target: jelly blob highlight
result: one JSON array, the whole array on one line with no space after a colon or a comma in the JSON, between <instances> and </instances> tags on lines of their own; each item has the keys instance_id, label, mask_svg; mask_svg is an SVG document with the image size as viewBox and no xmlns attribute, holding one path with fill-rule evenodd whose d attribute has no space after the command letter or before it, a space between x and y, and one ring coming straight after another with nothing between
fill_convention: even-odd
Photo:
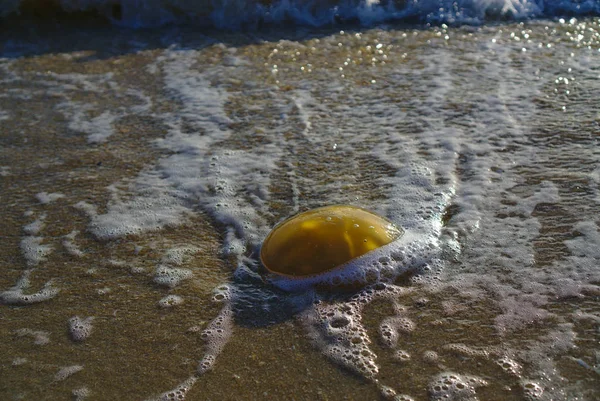
<instances>
[{"instance_id":1,"label":"jelly blob highlight","mask_svg":"<svg viewBox=\"0 0 600 401\"><path fill-rule=\"evenodd\" d=\"M361 208L347 205L337 205L318 208L298 214L280 223L272 230L263 243L260 255L262 263L268 271L275 274L300 278L322 274L342 266L350 261L389 243L397 239L403 234L402 230L386 219Z\"/></svg>"}]
</instances>

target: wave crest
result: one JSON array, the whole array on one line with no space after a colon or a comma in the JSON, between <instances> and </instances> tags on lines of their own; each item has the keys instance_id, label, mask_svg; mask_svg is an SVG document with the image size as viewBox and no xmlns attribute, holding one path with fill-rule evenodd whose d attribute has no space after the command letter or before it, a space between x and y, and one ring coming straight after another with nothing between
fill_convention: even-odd
<instances>
[{"instance_id":1,"label":"wave crest","mask_svg":"<svg viewBox=\"0 0 600 401\"><path fill-rule=\"evenodd\" d=\"M480 24L490 20L519 19L565 15L600 15L600 0L274 0L199 0L195 1L181 0L5 0L0 5L0 16L9 19L16 14L33 14L40 16L83 12L96 14L109 19L114 24L133 28L154 27L169 24L190 23L195 25L225 29L254 29L264 25L292 25L318 27L347 22L356 22L367 25L388 21L400 21L460 24Z\"/></svg>"}]
</instances>

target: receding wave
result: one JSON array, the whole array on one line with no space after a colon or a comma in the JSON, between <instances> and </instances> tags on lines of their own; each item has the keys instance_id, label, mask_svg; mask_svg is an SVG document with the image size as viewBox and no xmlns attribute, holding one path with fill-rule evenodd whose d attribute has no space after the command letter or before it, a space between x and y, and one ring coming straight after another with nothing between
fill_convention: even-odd
<instances>
[{"instance_id":1,"label":"receding wave","mask_svg":"<svg viewBox=\"0 0 600 401\"><path fill-rule=\"evenodd\" d=\"M600 0L273 0L198 0L194 1L178 0L7 0L0 3L0 17L9 20L24 14L43 18L87 13L102 17L115 24L132 28L153 27L168 24L190 23L195 25L225 29L252 29L267 25L293 25L318 27L349 22L365 25L389 21L399 21L424 23L479 24L489 21L537 18L549 18L568 15L600 15Z\"/></svg>"}]
</instances>

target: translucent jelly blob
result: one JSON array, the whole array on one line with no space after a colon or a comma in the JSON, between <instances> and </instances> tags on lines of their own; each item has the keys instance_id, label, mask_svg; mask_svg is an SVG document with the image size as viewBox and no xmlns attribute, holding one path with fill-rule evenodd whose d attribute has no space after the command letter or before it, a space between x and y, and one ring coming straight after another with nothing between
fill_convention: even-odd
<instances>
[{"instance_id":1,"label":"translucent jelly blob","mask_svg":"<svg viewBox=\"0 0 600 401\"><path fill-rule=\"evenodd\" d=\"M345 205L336 205L314 209L294 216L277 225L267 237L263 243L260 255L262 262L266 269L273 273L290 277L307 277L321 274L337 268L358 257L390 243L401 236L403 231L384 218L361 208Z\"/></svg>"}]
</instances>

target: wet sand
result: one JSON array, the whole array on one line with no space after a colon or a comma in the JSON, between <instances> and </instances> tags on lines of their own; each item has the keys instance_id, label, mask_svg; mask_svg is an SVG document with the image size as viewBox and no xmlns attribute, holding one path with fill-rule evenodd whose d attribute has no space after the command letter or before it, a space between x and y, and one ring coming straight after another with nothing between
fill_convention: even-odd
<instances>
[{"instance_id":1,"label":"wet sand","mask_svg":"<svg viewBox=\"0 0 600 401\"><path fill-rule=\"evenodd\" d=\"M275 94L261 95L259 87L277 94L307 88L336 104L337 100L324 88L331 75L315 73L308 78L304 68L338 69L347 56L334 50L335 32L273 32L260 35L231 35L174 28L148 32L99 27L86 32L33 29L4 34L0 109L10 116L0 122L1 200L4 207L0 222L1 290L13 287L25 270L32 269L30 291L39 291L50 279L61 292L49 301L23 306L1 305L0 342L0 399L65 399L89 392L87 399L143 399L163 393L195 374L204 353L203 329L217 316L222 306L212 301L213 288L235 280L236 259L223 253L224 227L199 207L180 224L114 239L99 239L90 232L90 216L79 202L97 206L97 214L106 213L114 196L135 198L135 178L173 153L159 145L169 128L160 115L183 113L181 104L164 93L165 82L156 67L168 47L199 50L191 69L201 71L237 63L225 49L236 48L236 57L250 62L242 77L227 68L212 76L214 85L240 94L225 104L226 113L238 119L227 127L235 134L218 145L226 149L256 149L273 139L252 125L257 117L266 127L280 112L266 106L277 101ZM367 305L362 319L381 369L376 380L418 400L430 399L430 377L449 370L483 376L489 384L476 390L481 400L522 400L524 375L509 372L496 362L505 352L523 351L515 359L529 361L527 351L555 360L562 381L554 383L563 399L594 400L598 395L599 374L576 361L580 358L593 367L597 355L599 303L598 282L581 280L582 293L560 297L550 294L544 308L554 315L520 323L499 337L497 323L503 292L478 298L464 295L461 281L451 282L454 274L476 273L480 264L503 266L506 258L521 261L521 254L505 255L474 235L465 234L450 222L447 229L459 233L462 256L448 258L446 287L422 287L400 280L399 286L415 288L399 298L418 329L403 336L398 346L411 351L411 363L400 363L379 339L378 324L393 313L391 303L379 300ZM298 313L273 318L256 303L257 317L238 315L232 337L218 357L214 369L201 376L187 396L191 400L243 399L346 400L385 399L376 383L330 361L309 339ZM540 224L539 236L527 241L533 251L531 269L553 270L555 261L572 256L564 241L581 236L573 227L585 217L598 224L597 183L581 177L593 170L599 152L578 152L577 146L590 150L599 143L598 115L593 104L600 87L588 75L571 96L574 117L556 118L560 105L541 105L556 108L535 124L540 129L522 141L497 135L509 158L527 146L540 164L517 167L520 183L503 194L505 205L534 195L543 181L551 181L561 194L561 201L538 201L531 214ZM384 188L373 183L382 176L396 174L393 168L361 154L379 142L378 136L354 145L360 174L345 166L354 153L333 155L300 135L306 124L292 110L286 136L295 147L291 163L299 177L309 177L312 187L300 184L303 209L330 201L390 202ZM368 40L409 37L401 51L390 50L388 58L351 65L344 71L347 88L368 88L378 80L384 99L411 109L404 99L422 96L409 80L388 91L385 87L401 81L390 66L397 62L418 64L429 45L443 47L438 29L395 28L361 32ZM518 23L495 27L451 29L450 35L462 38L464 45L450 45L448 52L465 60L466 74L456 76L457 86L468 87L480 61L467 50L511 30L527 29ZM92 120L107 110L121 110L107 139L90 143L90 136L70 125L65 97L72 104L93 104L86 117ZM194 246L193 256L176 266L193 271L193 277L172 288L157 284L155 270L169 249ZM271 224L294 211L290 181L283 168L275 172L270 194ZM25 227L40 217L43 226L39 234L54 250L36 264L24 257L22 239L30 235ZM446 126L465 126L460 117L473 112L457 92L454 104L444 104ZM94 316L92 334L84 341L74 341L67 322L74 316ZM316 48L296 58L272 51L283 36L283 47ZM157 302L170 293L183 297L184 304L162 309ZM134 111L144 100L130 89L139 89L152 100L145 111ZM572 346L558 336L566 326L577 334ZM467 182L472 154L458 161ZM56 376L61 367L84 367L66 378ZM36 195L45 192L65 195L46 204ZM555 46L567 46L559 33L551 40ZM409 133L420 124L408 120L403 127ZM546 67L553 62L539 52L540 64ZM449 344L470 344L470 352L463 351ZM81 254L64 245L69 236ZM541 369L532 363L524 372L537 372ZM68 95L57 90L63 78ZM532 37L545 31L536 24ZM575 320L575 312L592 316ZM498 219L520 218L517 212ZM598 20L587 22L597 31ZM367 45L355 45L367 54ZM251 75L254 93L247 87ZM503 279L511 282L510 271Z\"/></svg>"}]
</instances>

